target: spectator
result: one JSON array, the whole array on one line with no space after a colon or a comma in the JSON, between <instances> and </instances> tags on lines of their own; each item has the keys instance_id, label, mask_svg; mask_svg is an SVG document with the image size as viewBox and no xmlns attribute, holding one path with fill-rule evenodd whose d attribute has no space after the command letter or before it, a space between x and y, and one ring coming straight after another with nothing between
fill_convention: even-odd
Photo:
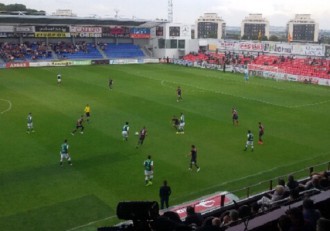
<instances>
[{"instance_id":1,"label":"spectator","mask_svg":"<svg viewBox=\"0 0 330 231\"><path fill-rule=\"evenodd\" d=\"M278 220L277 226L279 231L289 231L291 227L292 224L290 219L288 215L282 215Z\"/></svg>"},{"instance_id":2,"label":"spectator","mask_svg":"<svg viewBox=\"0 0 330 231\"><path fill-rule=\"evenodd\" d=\"M320 211L314 208L314 201L309 198L305 198L303 202L303 214L305 222L307 222L311 224L313 227L315 231L316 228L316 224L317 220L321 217L321 215Z\"/></svg>"},{"instance_id":3,"label":"spectator","mask_svg":"<svg viewBox=\"0 0 330 231\"><path fill-rule=\"evenodd\" d=\"M305 190L316 189L323 190L323 188L320 184L320 181L321 177L319 175L315 174L316 175L312 175L311 179L309 181L308 180L304 186Z\"/></svg>"},{"instance_id":4,"label":"spectator","mask_svg":"<svg viewBox=\"0 0 330 231\"><path fill-rule=\"evenodd\" d=\"M293 175L289 175L288 178L287 187L288 187L290 191L295 189L299 187L299 185L298 181L295 180Z\"/></svg>"},{"instance_id":5,"label":"spectator","mask_svg":"<svg viewBox=\"0 0 330 231\"><path fill-rule=\"evenodd\" d=\"M169 197L171 194L171 188L167 185L167 181L165 180L164 179L163 186L160 187L159 193L161 204L161 209L164 209L164 203L167 209L169 206Z\"/></svg>"},{"instance_id":6,"label":"spectator","mask_svg":"<svg viewBox=\"0 0 330 231\"><path fill-rule=\"evenodd\" d=\"M322 217L317 221L316 230L317 231L328 231L330 226L330 220L325 218L322 218Z\"/></svg>"},{"instance_id":7,"label":"spectator","mask_svg":"<svg viewBox=\"0 0 330 231\"><path fill-rule=\"evenodd\" d=\"M313 231L313 229L312 225L307 222L305 222L303 215L303 213L301 209L297 207L290 209L287 211L287 215L288 215L292 223L290 228L289 231Z\"/></svg>"},{"instance_id":8,"label":"spectator","mask_svg":"<svg viewBox=\"0 0 330 231\"><path fill-rule=\"evenodd\" d=\"M223 215L221 226L221 227L228 226L229 226L235 223L239 220L239 214L237 210L233 209L234 210L231 210Z\"/></svg>"},{"instance_id":9,"label":"spectator","mask_svg":"<svg viewBox=\"0 0 330 231\"><path fill-rule=\"evenodd\" d=\"M280 185L284 187L285 192L287 196L289 195L289 191L290 191L289 187L286 186L285 181L283 178L279 178L278 181L278 185Z\"/></svg>"},{"instance_id":10,"label":"spectator","mask_svg":"<svg viewBox=\"0 0 330 231\"><path fill-rule=\"evenodd\" d=\"M214 218L215 217L212 216L205 218L203 221L201 226L197 228L197 231L205 231L211 228L212 228L212 222ZM192 226L192 227L194 231L194 226Z\"/></svg>"},{"instance_id":11,"label":"spectator","mask_svg":"<svg viewBox=\"0 0 330 231\"><path fill-rule=\"evenodd\" d=\"M251 215L255 215L259 213L260 205L256 202L254 202L251 206Z\"/></svg>"},{"instance_id":12,"label":"spectator","mask_svg":"<svg viewBox=\"0 0 330 231\"><path fill-rule=\"evenodd\" d=\"M285 188L281 185L277 185L273 193L268 195L270 197L264 196L257 202L257 203L263 207L261 208L269 207L275 202L279 200L283 199L283 196L285 192Z\"/></svg>"},{"instance_id":13,"label":"spectator","mask_svg":"<svg viewBox=\"0 0 330 231\"><path fill-rule=\"evenodd\" d=\"M163 216L167 217L171 220L177 223L181 223L179 224L183 223L181 220L179 215L178 214L178 213L171 211L168 211L164 212Z\"/></svg>"},{"instance_id":14,"label":"spectator","mask_svg":"<svg viewBox=\"0 0 330 231\"><path fill-rule=\"evenodd\" d=\"M198 226L201 226L203 221L203 218L201 214L200 213L196 213L194 207L190 206L189 206L186 208L187 216L184 223L185 223L185 224L190 226L194 224Z\"/></svg>"}]
</instances>

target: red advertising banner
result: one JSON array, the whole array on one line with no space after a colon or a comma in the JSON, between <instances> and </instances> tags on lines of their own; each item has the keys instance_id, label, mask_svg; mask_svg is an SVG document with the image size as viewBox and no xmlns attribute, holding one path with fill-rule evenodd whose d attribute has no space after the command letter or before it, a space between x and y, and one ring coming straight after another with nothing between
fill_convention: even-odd
<instances>
[{"instance_id":1,"label":"red advertising banner","mask_svg":"<svg viewBox=\"0 0 330 231\"><path fill-rule=\"evenodd\" d=\"M190 206L194 207L195 211L195 212L203 214L204 213L212 211L221 207L221 195L223 194L214 194L216 195L211 195L207 197L193 201L188 202L183 204L171 207L169 210L175 212L179 215L181 219L183 219L187 216L186 211L186 207ZM233 200L238 200L238 198L232 194L225 194L223 204L226 205L230 203L233 203Z\"/></svg>"},{"instance_id":2,"label":"red advertising banner","mask_svg":"<svg viewBox=\"0 0 330 231\"><path fill-rule=\"evenodd\" d=\"M11 63L6 63L6 68L25 68L29 67L29 62L9 62Z\"/></svg>"},{"instance_id":3,"label":"red advertising banner","mask_svg":"<svg viewBox=\"0 0 330 231\"><path fill-rule=\"evenodd\" d=\"M139 39L148 38L149 39L151 37L150 34L130 34L130 38L135 38Z\"/></svg>"}]
</instances>

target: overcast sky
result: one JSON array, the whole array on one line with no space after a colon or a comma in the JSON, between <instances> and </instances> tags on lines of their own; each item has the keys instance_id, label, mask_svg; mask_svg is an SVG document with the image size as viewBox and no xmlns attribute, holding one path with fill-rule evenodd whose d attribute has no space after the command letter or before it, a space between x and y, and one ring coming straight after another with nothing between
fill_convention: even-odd
<instances>
[{"instance_id":1,"label":"overcast sky","mask_svg":"<svg viewBox=\"0 0 330 231\"><path fill-rule=\"evenodd\" d=\"M281 26L285 27L287 22L294 17L295 14L311 14L312 19L316 20L319 24L321 29L326 29L330 30L330 1L326 0L172 0L173 4L173 14L174 22L193 24L197 18L205 13L216 13L226 22L227 26L240 26L241 21L250 13L260 13L269 20L271 26ZM119 18L133 18L155 20L156 18L161 19L167 19L168 0L69 0L0 0L1 3L8 4L12 4L16 3L26 5L27 8L46 11L47 15L50 15L58 9L69 9L79 16L84 17L114 17L117 9Z\"/></svg>"}]
</instances>

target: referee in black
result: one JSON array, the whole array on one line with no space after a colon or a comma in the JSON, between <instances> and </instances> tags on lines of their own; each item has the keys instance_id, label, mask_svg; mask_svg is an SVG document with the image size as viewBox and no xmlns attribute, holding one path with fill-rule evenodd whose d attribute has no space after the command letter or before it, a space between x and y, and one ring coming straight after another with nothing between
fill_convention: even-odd
<instances>
[{"instance_id":1,"label":"referee in black","mask_svg":"<svg viewBox=\"0 0 330 231\"><path fill-rule=\"evenodd\" d=\"M169 206L169 197L171 194L171 188L167 185L167 181L165 180L164 179L163 186L160 187L159 193L161 205L161 209L164 209L164 203L167 209Z\"/></svg>"}]
</instances>

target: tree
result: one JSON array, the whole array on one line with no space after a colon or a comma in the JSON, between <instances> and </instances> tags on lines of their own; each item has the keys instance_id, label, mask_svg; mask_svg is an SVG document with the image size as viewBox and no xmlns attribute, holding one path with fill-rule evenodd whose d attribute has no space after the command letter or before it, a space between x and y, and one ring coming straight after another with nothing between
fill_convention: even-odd
<instances>
[{"instance_id":1,"label":"tree","mask_svg":"<svg viewBox=\"0 0 330 231\"><path fill-rule=\"evenodd\" d=\"M1 3L0 4L0 11L4 11L5 9L5 4Z\"/></svg>"},{"instance_id":2,"label":"tree","mask_svg":"<svg viewBox=\"0 0 330 231\"><path fill-rule=\"evenodd\" d=\"M279 41L279 39L276 35L272 35L269 37L269 41Z\"/></svg>"},{"instance_id":3,"label":"tree","mask_svg":"<svg viewBox=\"0 0 330 231\"><path fill-rule=\"evenodd\" d=\"M5 7L6 11L26 11L27 9L25 5L21 4L10 4Z\"/></svg>"},{"instance_id":4,"label":"tree","mask_svg":"<svg viewBox=\"0 0 330 231\"><path fill-rule=\"evenodd\" d=\"M243 40L248 40L248 36L244 34L241 38Z\"/></svg>"}]
</instances>

